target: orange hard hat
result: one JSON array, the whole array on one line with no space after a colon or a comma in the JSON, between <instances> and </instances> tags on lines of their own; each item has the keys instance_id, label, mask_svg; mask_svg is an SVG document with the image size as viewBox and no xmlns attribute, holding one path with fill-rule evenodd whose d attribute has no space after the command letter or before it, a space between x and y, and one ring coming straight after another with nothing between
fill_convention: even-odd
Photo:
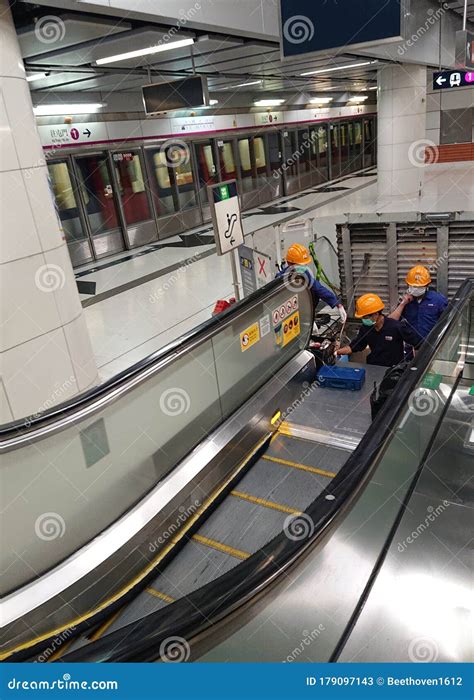
<instances>
[{"instance_id":1,"label":"orange hard hat","mask_svg":"<svg viewBox=\"0 0 474 700\"><path fill-rule=\"evenodd\" d=\"M307 265L311 263L312 259L308 250L306 247L300 244L294 244L289 247L286 256L286 260L288 264L292 264Z\"/></svg>"},{"instance_id":2,"label":"orange hard hat","mask_svg":"<svg viewBox=\"0 0 474 700\"><path fill-rule=\"evenodd\" d=\"M384 304L381 298L377 295L373 293L369 293L363 295L357 299L356 306L355 317L360 318L384 310Z\"/></svg>"},{"instance_id":3,"label":"orange hard hat","mask_svg":"<svg viewBox=\"0 0 474 700\"><path fill-rule=\"evenodd\" d=\"M409 270L406 277L406 281L409 286L418 287L424 287L428 285L432 280L429 272L427 268L421 265L416 265Z\"/></svg>"}]
</instances>

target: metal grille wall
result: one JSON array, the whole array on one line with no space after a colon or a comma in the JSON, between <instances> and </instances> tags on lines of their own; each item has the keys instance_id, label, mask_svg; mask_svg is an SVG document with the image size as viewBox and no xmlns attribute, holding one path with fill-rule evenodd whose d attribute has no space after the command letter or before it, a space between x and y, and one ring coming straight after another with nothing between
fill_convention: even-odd
<instances>
[{"instance_id":1,"label":"metal grille wall","mask_svg":"<svg viewBox=\"0 0 474 700\"><path fill-rule=\"evenodd\" d=\"M463 280L467 277L474 278L474 221L472 222L453 222L450 226L448 252L448 296L451 298Z\"/></svg>"},{"instance_id":2,"label":"metal grille wall","mask_svg":"<svg viewBox=\"0 0 474 700\"><path fill-rule=\"evenodd\" d=\"M417 264L422 264L429 269L433 280L432 287L451 297L465 277L474 277L474 220L467 219L438 223L418 221L386 221L338 225L337 230L339 270L343 299L351 315L354 311L354 299L362 294L372 291L380 295L388 309L394 309L406 287L405 279L408 269Z\"/></svg>"}]
</instances>

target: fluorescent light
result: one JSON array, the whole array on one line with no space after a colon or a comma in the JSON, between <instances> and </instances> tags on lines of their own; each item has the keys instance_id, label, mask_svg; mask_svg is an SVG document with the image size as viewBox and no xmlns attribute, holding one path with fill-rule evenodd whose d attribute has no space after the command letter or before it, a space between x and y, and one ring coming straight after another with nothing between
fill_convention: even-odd
<instances>
[{"instance_id":1,"label":"fluorescent light","mask_svg":"<svg viewBox=\"0 0 474 700\"><path fill-rule=\"evenodd\" d=\"M157 44L157 45L134 51L124 53L102 58L96 60L96 65L101 65L120 61L157 53L165 51L179 48L193 44L194 40L192 37L169 43Z\"/></svg>"},{"instance_id":2,"label":"fluorescent light","mask_svg":"<svg viewBox=\"0 0 474 700\"><path fill-rule=\"evenodd\" d=\"M218 100L216 99L211 99L210 98L209 103L211 106L217 104L218 104Z\"/></svg>"},{"instance_id":3,"label":"fluorescent light","mask_svg":"<svg viewBox=\"0 0 474 700\"><path fill-rule=\"evenodd\" d=\"M313 104L326 104L332 101L334 99L331 97L323 97L319 98L311 98L309 102Z\"/></svg>"},{"instance_id":4,"label":"fluorescent light","mask_svg":"<svg viewBox=\"0 0 474 700\"><path fill-rule=\"evenodd\" d=\"M344 70L352 68L371 65L378 62L373 60L371 61L367 61L350 64L328 68L320 69L312 71L306 72L299 74L302 76L306 76L324 73L335 71Z\"/></svg>"},{"instance_id":5,"label":"fluorescent light","mask_svg":"<svg viewBox=\"0 0 474 700\"><path fill-rule=\"evenodd\" d=\"M262 99L260 100L254 101L254 105L257 106L276 106L280 105L286 101L283 99Z\"/></svg>"},{"instance_id":6,"label":"fluorescent light","mask_svg":"<svg viewBox=\"0 0 474 700\"><path fill-rule=\"evenodd\" d=\"M37 73L27 76L26 79L28 82L32 82L38 80L46 78L48 74L44 72L40 73Z\"/></svg>"},{"instance_id":7,"label":"fluorescent light","mask_svg":"<svg viewBox=\"0 0 474 700\"><path fill-rule=\"evenodd\" d=\"M368 96L366 95L362 95L358 96L353 96L349 98L349 101L354 102L360 102L364 101L368 99Z\"/></svg>"},{"instance_id":8,"label":"fluorescent light","mask_svg":"<svg viewBox=\"0 0 474 700\"><path fill-rule=\"evenodd\" d=\"M254 81L246 82L229 86L222 87L221 89L231 89L241 87L250 86L260 84L262 83L262 80L258 80Z\"/></svg>"},{"instance_id":9,"label":"fluorescent light","mask_svg":"<svg viewBox=\"0 0 474 700\"><path fill-rule=\"evenodd\" d=\"M104 106L104 103L83 103L81 104L68 104L40 105L33 107L33 111L36 116L55 115L81 114L94 112Z\"/></svg>"},{"instance_id":10,"label":"fluorescent light","mask_svg":"<svg viewBox=\"0 0 474 700\"><path fill-rule=\"evenodd\" d=\"M377 90L378 88L378 86L371 86L373 87L369 87L368 90Z\"/></svg>"}]
</instances>

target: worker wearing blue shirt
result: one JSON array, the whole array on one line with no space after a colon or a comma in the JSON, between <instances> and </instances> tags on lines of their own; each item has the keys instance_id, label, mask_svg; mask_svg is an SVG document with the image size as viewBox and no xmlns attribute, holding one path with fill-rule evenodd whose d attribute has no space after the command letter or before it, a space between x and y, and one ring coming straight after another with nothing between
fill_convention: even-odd
<instances>
[{"instance_id":1,"label":"worker wearing blue shirt","mask_svg":"<svg viewBox=\"0 0 474 700\"><path fill-rule=\"evenodd\" d=\"M277 273L277 277L294 272L305 276L308 281L312 294L315 310L320 300L321 300L332 308L337 308L341 319L344 324L347 318L347 314L342 304L333 292L320 283L314 276L308 266L312 263L312 259L307 248L300 244L293 244L288 250L286 256L286 263L281 270Z\"/></svg>"},{"instance_id":2,"label":"worker wearing blue shirt","mask_svg":"<svg viewBox=\"0 0 474 700\"><path fill-rule=\"evenodd\" d=\"M408 290L397 308L389 317L395 320L403 319L425 339L448 305L448 299L443 295L435 291L430 290L428 286L432 280L429 271L421 265L417 265L408 272L406 279Z\"/></svg>"},{"instance_id":3,"label":"worker wearing blue shirt","mask_svg":"<svg viewBox=\"0 0 474 700\"><path fill-rule=\"evenodd\" d=\"M356 303L356 318L362 319L362 325L355 339L345 346L337 348L336 354L340 356L362 351L369 347L371 351L367 357L368 364L390 367L399 364L404 358L404 343L408 343L417 349L422 341L421 336L404 321L398 321L385 316L382 312L384 308L384 303L378 295L371 293L360 296Z\"/></svg>"}]
</instances>

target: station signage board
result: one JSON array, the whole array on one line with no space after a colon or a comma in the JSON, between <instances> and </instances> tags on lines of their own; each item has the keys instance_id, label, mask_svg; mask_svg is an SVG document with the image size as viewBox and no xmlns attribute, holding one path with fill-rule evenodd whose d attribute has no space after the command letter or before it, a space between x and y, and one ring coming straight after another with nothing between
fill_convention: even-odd
<instances>
[{"instance_id":1,"label":"station signage board","mask_svg":"<svg viewBox=\"0 0 474 700\"><path fill-rule=\"evenodd\" d=\"M213 185L208 188L209 201L218 255L223 255L239 247L244 241L239 197L237 189L237 184L235 180L231 180Z\"/></svg>"},{"instance_id":2,"label":"station signage board","mask_svg":"<svg viewBox=\"0 0 474 700\"><path fill-rule=\"evenodd\" d=\"M433 73L433 89L437 90L444 89L450 89L462 87L474 87L474 71L448 70L450 71L439 71Z\"/></svg>"},{"instance_id":3,"label":"station signage board","mask_svg":"<svg viewBox=\"0 0 474 700\"><path fill-rule=\"evenodd\" d=\"M289 59L303 55L342 49L347 53L356 48L364 48L382 43L394 42L405 37L409 5L407 0L330 0L319 2L312 0L280 0L280 30L282 59Z\"/></svg>"}]
</instances>

